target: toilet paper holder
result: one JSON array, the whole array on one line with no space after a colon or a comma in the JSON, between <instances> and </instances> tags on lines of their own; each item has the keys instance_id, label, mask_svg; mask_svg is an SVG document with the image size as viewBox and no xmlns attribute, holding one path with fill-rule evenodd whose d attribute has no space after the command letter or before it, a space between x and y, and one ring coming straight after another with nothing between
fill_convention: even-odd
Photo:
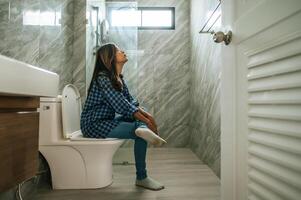
<instances>
[{"instance_id":1,"label":"toilet paper holder","mask_svg":"<svg viewBox=\"0 0 301 200\"><path fill-rule=\"evenodd\" d=\"M230 44L230 43L232 40L232 31L227 31L229 32L225 33L221 31L216 32L212 31L208 32L208 31L205 32L203 31L198 32L201 34L202 33L209 33L213 35L213 38L214 42L219 43L223 42L224 40L225 44L226 45Z\"/></svg>"},{"instance_id":2,"label":"toilet paper holder","mask_svg":"<svg viewBox=\"0 0 301 200\"><path fill-rule=\"evenodd\" d=\"M223 42L224 41L226 45L230 44L230 43L232 39L232 31L228 31L227 33L222 32L222 31L215 32L213 31L214 30L210 31L213 27L215 28L220 27L221 23L221 0L219 0L219 1L213 12L211 12L211 14L209 18L206 21L202 28L199 32L200 34L209 33L213 35L213 38L214 42L219 43ZM206 30L208 31L203 31Z\"/></svg>"}]
</instances>

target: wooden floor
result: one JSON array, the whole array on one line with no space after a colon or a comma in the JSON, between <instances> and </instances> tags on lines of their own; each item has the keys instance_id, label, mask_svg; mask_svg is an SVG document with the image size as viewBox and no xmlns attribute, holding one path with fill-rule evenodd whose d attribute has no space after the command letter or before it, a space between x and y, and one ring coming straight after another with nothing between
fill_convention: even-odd
<instances>
[{"instance_id":1,"label":"wooden floor","mask_svg":"<svg viewBox=\"0 0 301 200\"><path fill-rule=\"evenodd\" d=\"M148 175L164 184L165 185L165 189L158 191L153 191L135 186L135 169L133 153L133 149L127 148L120 148L116 153L113 160L114 180L113 184L106 188L89 190L52 190L48 188L39 189L37 194L35 200L116 200L220 200L220 182L218 178L208 167L202 163L190 149L184 148L149 148L147 151L147 167ZM125 161L128 161L128 164L121 164Z\"/></svg>"}]
</instances>

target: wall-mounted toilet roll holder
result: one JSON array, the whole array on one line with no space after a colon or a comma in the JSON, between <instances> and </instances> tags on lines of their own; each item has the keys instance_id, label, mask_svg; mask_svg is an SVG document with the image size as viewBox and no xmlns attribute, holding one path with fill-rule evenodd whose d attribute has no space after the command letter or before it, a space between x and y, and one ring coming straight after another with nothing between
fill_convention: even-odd
<instances>
[{"instance_id":1,"label":"wall-mounted toilet roll holder","mask_svg":"<svg viewBox=\"0 0 301 200\"><path fill-rule=\"evenodd\" d=\"M213 35L213 38L214 42L219 43L223 42L224 41L226 45L230 44L230 43L232 39L232 31L228 31L227 33L222 32L222 31L215 32L213 31L214 30L210 31L212 28L217 29L215 28L221 27L221 0L219 0L219 2L213 11L214 12L209 12L207 13L211 15L210 16L206 21L202 28L199 32L200 34L203 33L209 33ZM205 31L206 30L208 31Z\"/></svg>"},{"instance_id":2,"label":"wall-mounted toilet roll holder","mask_svg":"<svg viewBox=\"0 0 301 200\"><path fill-rule=\"evenodd\" d=\"M225 33L221 31L215 32L214 31L208 32L201 31L198 33L208 33L213 34L213 38L214 42L219 43L223 42L224 41L226 45L230 44L230 43L232 40L232 31L228 31L225 35Z\"/></svg>"}]
</instances>

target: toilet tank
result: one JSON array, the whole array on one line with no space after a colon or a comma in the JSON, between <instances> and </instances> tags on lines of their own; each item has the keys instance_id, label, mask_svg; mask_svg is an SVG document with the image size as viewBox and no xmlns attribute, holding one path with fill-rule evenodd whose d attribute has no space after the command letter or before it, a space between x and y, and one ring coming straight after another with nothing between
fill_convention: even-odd
<instances>
[{"instance_id":1,"label":"toilet tank","mask_svg":"<svg viewBox=\"0 0 301 200\"><path fill-rule=\"evenodd\" d=\"M61 96L59 95L56 99L55 97L51 98L41 97L40 100L40 107L38 110L40 114L39 125L39 145L47 145L62 139L63 138L62 129L62 113L61 109L62 105L61 100Z\"/></svg>"}]
</instances>

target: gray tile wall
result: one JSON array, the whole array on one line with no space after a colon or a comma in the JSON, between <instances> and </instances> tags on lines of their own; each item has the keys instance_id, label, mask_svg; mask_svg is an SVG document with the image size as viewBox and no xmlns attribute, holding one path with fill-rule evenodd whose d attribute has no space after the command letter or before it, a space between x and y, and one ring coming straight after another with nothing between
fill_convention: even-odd
<instances>
[{"instance_id":1,"label":"gray tile wall","mask_svg":"<svg viewBox=\"0 0 301 200\"><path fill-rule=\"evenodd\" d=\"M86 0L73 0L74 2L74 21L73 25L74 29L73 52L72 57L73 63L72 78L72 82L79 90L80 94L82 98L82 103L84 103L86 94Z\"/></svg>"},{"instance_id":2,"label":"gray tile wall","mask_svg":"<svg viewBox=\"0 0 301 200\"><path fill-rule=\"evenodd\" d=\"M1 40L0 45L0 53L7 56L12 57L25 62L36 65L39 63L40 57L39 59L40 30L40 26L35 26L23 25L23 12L30 11L35 12L39 15L41 5L39 0L12 1L10 0L0 0L0 36Z\"/></svg>"},{"instance_id":3,"label":"gray tile wall","mask_svg":"<svg viewBox=\"0 0 301 200\"><path fill-rule=\"evenodd\" d=\"M218 44L213 42L212 35L208 34L200 34L198 33L204 24L205 24L206 18L214 9L218 3L218 0L191 0L191 72L190 76L191 80L191 86L190 95L191 99L190 106L190 128L191 136L189 144L190 147L203 162L206 163L220 178L220 95L221 55L221 46L224 44Z\"/></svg>"},{"instance_id":4,"label":"gray tile wall","mask_svg":"<svg viewBox=\"0 0 301 200\"><path fill-rule=\"evenodd\" d=\"M189 118L190 114L189 103L189 90L190 80L189 76L190 40L190 20L189 15L190 5L188 0L138 0L138 6L152 6L175 7L176 17L175 30L138 30L138 42L137 87L136 96L140 103L147 108L149 112L153 114L158 125L158 129L161 136L166 139L168 143L164 147L184 147L188 145L189 134Z\"/></svg>"},{"instance_id":5,"label":"gray tile wall","mask_svg":"<svg viewBox=\"0 0 301 200\"><path fill-rule=\"evenodd\" d=\"M74 24L73 16L74 12L74 5L73 0L50 0L46 1L38 0L26 0L22 1L12 0L0 0L0 36L1 40L0 47L0 54L5 55L30 64L58 73L60 76L60 91L67 84L72 82L73 77L72 73L74 66L73 56ZM54 25L45 25L44 20L54 22L60 13L61 15L60 24ZM35 13L34 17L30 19L30 24L26 23L26 19L25 15ZM33 23L36 19L41 20L36 23Z\"/></svg>"}]
</instances>

